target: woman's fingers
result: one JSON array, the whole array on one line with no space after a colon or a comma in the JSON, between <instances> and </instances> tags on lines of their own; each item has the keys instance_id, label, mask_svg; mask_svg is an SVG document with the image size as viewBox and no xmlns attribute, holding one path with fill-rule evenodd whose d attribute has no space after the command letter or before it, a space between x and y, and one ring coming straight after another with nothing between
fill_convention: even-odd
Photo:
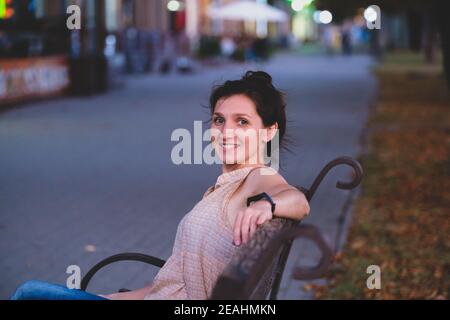
<instances>
[{"instance_id":1,"label":"woman's fingers","mask_svg":"<svg viewBox=\"0 0 450 320\"><path fill-rule=\"evenodd\" d=\"M258 218L256 223L258 224L256 225L260 225L263 224L267 219L263 216L265 215L260 215Z\"/></svg>"},{"instance_id":2,"label":"woman's fingers","mask_svg":"<svg viewBox=\"0 0 450 320\"><path fill-rule=\"evenodd\" d=\"M250 223L251 214L244 214L244 216L242 222L241 229L242 243L247 243L248 239L249 239Z\"/></svg>"},{"instance_id":3,"label":"woman's fingers","mask_svg":"<svg viewBox=\"0 0 450 320\"><path fill-rule=\"evenodd\" d=\"M237 216L235 220L234 233L234 244L236 245L240 245L241 241L241 225L244 212L242 209L241 211L239 211Z\"/></svg>"},{"instance_id":4,"label":"woman's fingers","mask_svg":"<svg viewBox=\"0 0 450 320\"><path fill-rule=\"evenodd\" d=\"M250 230L249 239L251 239L252 238L254 233L255 233L257 226L257 220L259 219L258 216L252 216L250 220Z\"/></svg>"},{"instance_id":5,"label":"woman's fingers","mask_svg":"<svg viewBox=\"0 0 450 320\"><path fill-rule=\"evenodd\" d=\"M235 221L234 230L234 244L239 245L242 243L247 243L256 231L257 227L265 222L265 221L270 220L263 212L251 208L247 208L246 210L239 211Z\"/></svg>"}]
</instances>

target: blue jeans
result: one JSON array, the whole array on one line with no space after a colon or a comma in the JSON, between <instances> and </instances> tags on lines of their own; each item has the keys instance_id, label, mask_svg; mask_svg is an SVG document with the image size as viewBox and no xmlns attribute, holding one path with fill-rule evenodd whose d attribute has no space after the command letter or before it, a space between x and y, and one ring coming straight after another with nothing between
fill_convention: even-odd
<instances>
[{"instance_id":1,"label":"blue jeans","mask_svg":"<svg viewBox=\"0 0 450 320\"><path fill-rule=\"evenodd\" d=\"M88 293L81 290L74 289L70 289L66 287L61 285L57 285L41 281L32 280L26 282L19 287L11 298L11 300L109 300L100 296Z\"/></svg>"}]
</instances>

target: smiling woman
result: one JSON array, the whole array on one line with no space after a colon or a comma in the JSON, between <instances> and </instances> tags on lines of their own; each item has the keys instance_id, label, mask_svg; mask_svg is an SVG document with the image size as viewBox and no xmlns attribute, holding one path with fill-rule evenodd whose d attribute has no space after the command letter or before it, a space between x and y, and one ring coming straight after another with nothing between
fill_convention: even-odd
<instances>
[{"instance_id":1,"label":"smiling woman","mask_svg":"<svg viewBox=\"0 0 450 320\"><path fill-rule=\"evenodd\" d=\"M283 94L273 86L271 76L265 72L259 71L255 72L249 71L239 80L231 80L227 81L222 85L215 87L210 97L210 107L213 118L213 123L212 128L219 130L220 134L212 139L226 144L234 139L241 144L245 140L241 138L243 132L253 131L258 133L258 144L251 146L246 155L243 154L243 149L239 155L239 159L241 163L248 159L248 162L255 161L254 157L260 153L258 148L267 148L266 153L270 157L275 150L272 146L272 142L277 134L276 141L281 144L285 135L286 129L286 124L285 103ZM216 149L216 151L224 156L225 164L229 155ZM266 134L261 135L261 130ZM240 133L237 129L243 129ZM231 155L238 156L238 153Z\"/></svg>"},{"instance_id":2,"label":"smiling woman","mask_svg":"<svg viewBox=\"0 0 450 320\"><path fill-rule=\"evenodd\" d=\"M219 277L238 250L240 245L249 241L258 227L267 221L277 217L300 220L309 213L309 205L304 195L294 187L289 185L283 177L274 169L266 166L259 155L261 150L267 148L269 153L274 152L271 142L277 134L282 140L286 128L285 105L282 94L272 85L271 78L267 73L248 71L241 80L228 81L213 89L210 100L211 104L212 128L211 140L217 153L223 159L222 172L214 183L204 194L202 199L183 218L178 226L172 254L163 265L150 286L137 290L101 296L110 299L189 299L202 300L210 298L214 287ZM47 297L52 297L53 286L40 286L51 291L39 293ZM35 298L30 289L25 287L20 290ZM254 143L249 143L250 137L254 139Z\"/></svg>"},{"instance_id":3,"label":"smiling woman","mask_svg":"<svg viewBox=\"0 0 450 320\"><path fill-rule=\"evenodd\" d=\"M241 244L247 242L260 225L276 216L299 220L309 213L309 205L304 195L294 187L290 186L276 170L266 167L259 156L261 149L268 148L268 153L273 153L271 141L277 134L282 140L286 128L285 105L282 94L272 84L271 77L266 73L249 71L239 80L227 81L223 84L214 88L210 98L212 129L211 139L217 154L223 161L221 174L214 185L207 190L202 199L182 220L178 227L173 252L146 292L145 299L209 299L216 281ZM264 192L271 201L264 198L247 205L247 199ZM135 293L119 293L109 297L114 298L136 297ZM255 143L249 143L249 131L254 132ZM262 173L271 171L270 175Z\"/></svg>"},{"instance_id":4,"label":"smiling woman","mask_svg":"<svg viewBox=\"0 0 450 320\"><path fill-rule=\"evenodd\" d=\"M215 149L224 164L229 165L237 164L243 166L250 164L264 163L262 156L268 141L272 140L276 133L278 124L276 123L266 129L256 111L252 100L243 94L237 94L230 97L222 98L218 101L213 116L212 135L211 139ZM241 110L248 110L247 113L242 113Z\"/></svg>"}]
</instances>

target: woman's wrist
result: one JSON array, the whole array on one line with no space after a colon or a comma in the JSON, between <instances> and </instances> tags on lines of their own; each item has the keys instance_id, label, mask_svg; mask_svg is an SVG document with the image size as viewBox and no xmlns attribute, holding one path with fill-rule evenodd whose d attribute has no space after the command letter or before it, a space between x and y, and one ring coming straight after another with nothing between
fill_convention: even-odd
<instances>
[{"instance_id":1,"label":"woman's wrist","mask_svg":"<svg viewBox=\"0 0 450 320\"><path fill-rule=\"evenodd\" d=\"M272 212L271 211L272 206L270 202L264 199L261 199L261 200L253 202L250 206L250 207L264 211Z\"/></svg>"}]
</instances>

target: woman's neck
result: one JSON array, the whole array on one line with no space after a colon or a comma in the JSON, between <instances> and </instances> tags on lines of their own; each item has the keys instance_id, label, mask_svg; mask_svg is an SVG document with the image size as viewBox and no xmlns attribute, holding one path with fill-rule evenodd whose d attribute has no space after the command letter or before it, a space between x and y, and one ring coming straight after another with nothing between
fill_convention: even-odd
<instances>
[{"instance_id":1,"label":"woman's neck","mask_svg":"<svg viewBox=\"0 0 450 320\"><path fill-rule=\"evenodd\" d=\"M223 164L222 167L222 172L225 173L233 171L247 167L256 167L263 166L263 164L261 163L251 164L246 163L242 164Z\"/></svg>"}]
</instances>

